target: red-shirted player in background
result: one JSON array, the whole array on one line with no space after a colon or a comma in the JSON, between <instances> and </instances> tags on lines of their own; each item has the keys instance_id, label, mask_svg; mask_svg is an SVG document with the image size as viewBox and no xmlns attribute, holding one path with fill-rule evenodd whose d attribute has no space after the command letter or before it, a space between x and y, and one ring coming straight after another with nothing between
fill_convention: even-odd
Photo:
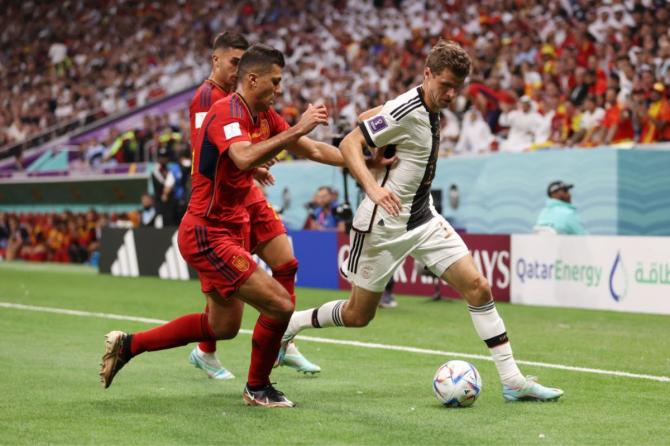
<instances>
[{"instance_id":1,"label":"red-shirted player in background","mask_svg":"<svg viewBox=\"0 0 670 446\"><path fill-rule=\"evenodd\" d=\"M206 116L196 142L194 156L193 189L188 209L179 228L179 247L183 256L199 273L209 312L186 315L153 329L132 334L116 331L107 334L100 376L105 387L109 386L118 371L133 357L143 352L172 348L194 342L233 338L239 330L244 301L261 312L252 335L252 352L248 380L243 395L246 404L270 407L294 407L293 403L271 385L269 377L280 347L280 341L294 308L293 280L275 279L257 267L249 252L250 240L249 214L245 205L252 190L254 168L270 161L285 148L313 160L335 165L344 165L339 150L328 144L314 141L305 136L318 125L327 123L328 116L325 106L310 106L295 126L291 127L272 109L275 97L281 93L280 83L284 59L282 53L266 45L253 45L242 56L238 69L239 82L237 92L214 104Z\"/></svg>"},{"instance_id":2,"label":"red-shirted player in background","mask_svg":"<svg viewBox=\"0 0 670 446\"><path fill-rule=\"evenodd\" d=\"M255 253L272 269L274 277L292 293L297 264L283 225L261 191L253 186L246 205L251 225L251 237L250 252ZM237 79L237 69L239 61L249 44L245 37L240 34L232 32L223 32L216 37L213 44L212 61L212 70L208 79L197 89L189 108L191 137L191 147L196 148L198 131L201 127L207 113L213 104L235 90ZM216 356L216 341L202 341L192 351L189 359L191 364L203 370L210 377L216 379L231 379L235 376L224 367ZM281 364L290 366L304 373L317 373L321 370L319 366L312 363L302 356L295 345L291 343L286 348L286 354L282 356ZM274 179L267 169L260 167L254 173L254 178L266 186L272 184Z\"/></svg>"}]
</instances>

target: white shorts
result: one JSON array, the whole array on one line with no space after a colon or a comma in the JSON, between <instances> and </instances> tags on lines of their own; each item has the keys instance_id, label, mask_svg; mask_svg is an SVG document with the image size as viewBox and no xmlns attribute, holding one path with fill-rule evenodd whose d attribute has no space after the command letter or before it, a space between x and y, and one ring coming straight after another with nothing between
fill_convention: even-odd
<instances>
[{"instance_id":1,"label":"white shorts","mask_svg":"<svg viewBox=\"0 0 670 446\"><path fill-rule=\"evenodd\" d=\"M375 224L369 234L352 230L350 234L350 254L340 267L341 274L353 285L374 292L382 292L395 271L404 261L410 255L423 264L434 274L439 277L455 262L470 253L462 239L442 216L436 215L428 222L410 231L393 231Z\"/></svg>"}]
</instances>

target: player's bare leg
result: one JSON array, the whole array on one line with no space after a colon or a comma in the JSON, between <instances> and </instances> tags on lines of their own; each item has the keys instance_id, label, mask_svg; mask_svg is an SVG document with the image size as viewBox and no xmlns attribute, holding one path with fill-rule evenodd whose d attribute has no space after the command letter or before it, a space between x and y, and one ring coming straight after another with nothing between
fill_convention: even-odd
<instances>
[{"instance_id":1,"label":"player's bare leg","mask_svg":"<svg viewBox=\"0 0 670 446\"><path fill-rule=\"evenodd\" d=\"M205 294L207 300L206 313L211 327L221 327L220 329L228 333L238 333L242 317L244 307L244 303L237 299L223 298L216 291ZM203 341L191 351L189 362L206 373L211 378L221 380L229 380L235 377L233 373L223 366L214 353L210 346L216 346L216 341ZM230 339L230 337L225 337L221 339Z\"/></svg>"},{"instance_id":2,"label":"player's bare leg","mask_svg":"<svg viewBox=\"0 0 670 446\"><path fill-rule=\"evenodd\" d=\"M244 301L258 310L260 314L253 331L252 342L252 353L247 384L244 390L243 399L247 405L257 405L267 407L292 407L296 405L286 398L283 393L274 388L270 382L269 377L279 350L282 336L293 312L294 306L290 295L284 287L261 269L257 268L254 272L240 287L234 296Z\"/></svg>"},{"instance_id":3,"label":"player's bare leg","mask_svg":"<svg viewBox=\"0 0 670 446\"><path fill-rule=\"evenodd\" d=\"M512 350L506 331L505 326L497 311L488 282L476 268L471 255L467 254L449 267L441 277L455 288L468 301L468 308L476 331L489 348L503 385L503 397L508 400L556 400L563 394L563 390L544 387L531 378L524 377L520 371L513 357Z\"/></svg>"},{"instance_id":4,"label":"player's bare leg","mask_svg":"<svg viewBox=\"0 0 670 446\"><path fill-rule=\"evenodd\" d=\"M308 328L322 328L334 326L347 327L365 327L375 316L383 292L369 291L354 285L349 299L330 301L318 307L294 312L283 339L284 343L294 337L302 330Z\"/></svg>"},{"instance_id":5,"label":"player's bare leg","mask_svg":"<svg viewBox=\"0 0 670 446\"><path fill-rule=\"evenodd\" d=\"M297 269L297 262L294 256L290 243L286 234L282 234L258 245L256 252L260 258L268 264L273 272L273 276L290 294L295 304L295 273ZM282 346L275 365L288 366L297 370L297 372L315 374L320 372L321 368L317 365L311 362L301 354L294 342L291 341L282 345Z\"/></svg>"}]
</instances>

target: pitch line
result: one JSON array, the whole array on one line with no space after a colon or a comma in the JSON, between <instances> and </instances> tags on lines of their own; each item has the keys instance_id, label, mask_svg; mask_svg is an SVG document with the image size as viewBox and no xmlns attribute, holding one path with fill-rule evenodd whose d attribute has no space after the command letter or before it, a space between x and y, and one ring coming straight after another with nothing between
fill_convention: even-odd
<instances>
[{"instance_id":1,"label":"pitch line","mask_svg":"<svg viewBox=\"0 0 670 446\"><path fill-rule=\"evenodd\" d=\"M374 349L406 352L430 355L462 358L489 361L494 361L491 357L483 355L419 348L404 346L345 340L300 335L295 338L302 341L349 346ZM168 322L164 320L107 313L93 312L20 304L8 302L0 302L0 308L5 308L77 316L136 322L151 324L162 324ZM670 382L670 376L660 376L591 368L522 360L516 360L517 364L553 369L637 379L641 379L662 382ZM239 333L252 334L252 330L240 329Z\"/></svg>"}]
</instances>

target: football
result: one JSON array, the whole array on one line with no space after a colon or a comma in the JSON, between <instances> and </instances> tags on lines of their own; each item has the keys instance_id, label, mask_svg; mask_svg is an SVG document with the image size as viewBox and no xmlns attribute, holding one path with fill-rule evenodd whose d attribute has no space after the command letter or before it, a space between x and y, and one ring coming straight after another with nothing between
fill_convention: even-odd
<instances>
[{"instance_id":1,"label":"football","mask_svg":"<svg viewBox=\"0 0 670 446\"><path fill-rule=\"evenodd\" d=\"M433 389L437 398L444 406L451 407L464 407L471 406L475 401L481 392L482 384L481 376L475 367L468 362L460 360L451 360L439 367L433 378Z\"/></svg>"}]
</instances>

